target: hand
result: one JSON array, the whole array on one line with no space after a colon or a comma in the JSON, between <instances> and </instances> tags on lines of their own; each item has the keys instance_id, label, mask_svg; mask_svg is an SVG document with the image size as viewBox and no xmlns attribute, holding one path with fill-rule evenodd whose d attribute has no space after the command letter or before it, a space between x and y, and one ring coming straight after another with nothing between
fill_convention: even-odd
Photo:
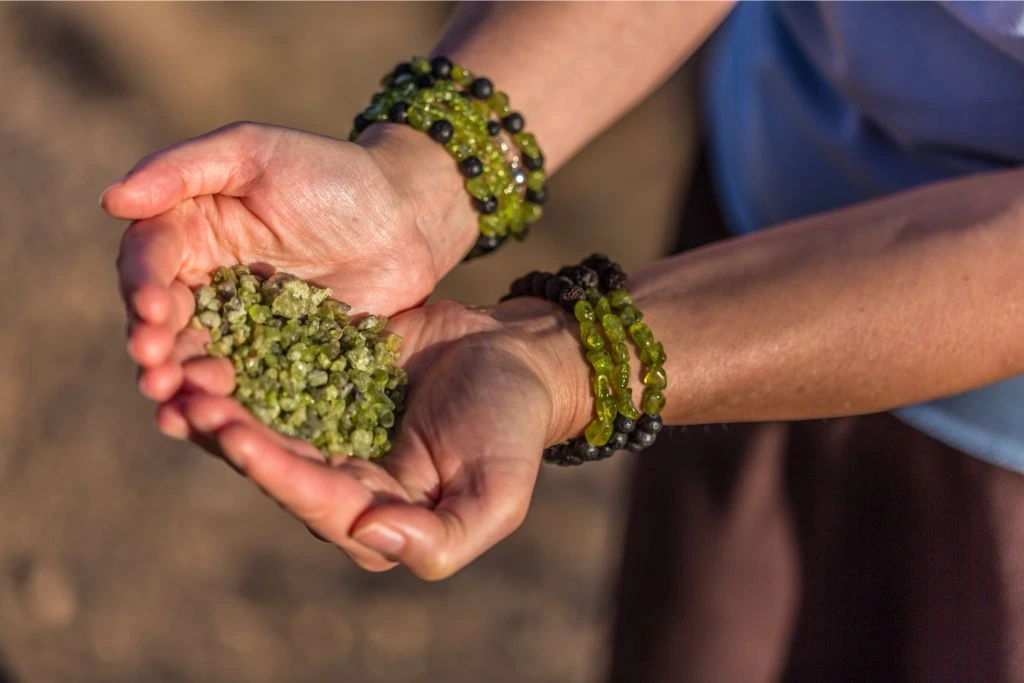
<instances>
[{"instance_id":1,"label":"hand","mask_svg":"<svg viewBox=\"0 0 1024 683\"><path fill-rule=\"evenodd\" d=\"M225 359L203 358L186 364L186 375L196 390L160 406L157 425L170 436L191 438L221 456L320 537L337 545L365 569L383 570L401 563L423 579L439 579L451 575L517 528L525 516L537 475L542 449L579 432L587 418L587 369L568 318L554 306L541 300L515 300L491 309L472 309L449 301L410 311L392 319L389 329L403 336L402 360L410 376L410 392L394 448L379 463L347 458L332 467L310 444L277 434L259 423L228 395L233 387L232 369Z\"/></svg>"},{"instance_id":2,"label":"hand","mask_svg":"<svg viewBox=\"0 0 1024 683\"><path fill-rule=\"evenodd\" d=\"M160 391L146 393L158 399L176 388L164 378L145 380L145 369L167 366L163 375L177 375L175 340L194 310L189 288L198 285L217 266L230 263L265 264L332 288L337 296L359 310L388 315L415 306L428 296L439 278L456 264L473 243L472 213L462 193L460 180L445 152L421 133L398 126L374 125L354 144L289 129L247 123L235 124L147 157L130 174L103 193L102 205L112 216L133 220L123 238L118 263L122 291L132 320L128 352L144 369L143 384L159 385Z\"/></svg>"}]
</instances>

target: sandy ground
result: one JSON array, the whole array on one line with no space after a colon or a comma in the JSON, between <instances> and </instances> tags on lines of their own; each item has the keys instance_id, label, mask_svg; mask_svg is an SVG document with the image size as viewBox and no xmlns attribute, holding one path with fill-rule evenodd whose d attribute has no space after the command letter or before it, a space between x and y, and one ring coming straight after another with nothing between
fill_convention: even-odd
<instances>
[{"instance_id":1,"label":"sandy ground","mask_svg":"<svg viewBox=\"0 0 1024 683\"><path fill-rule=\"evenodd\" d=\"M426 52L452 8L447 4L198 4L0 4L0 435L0 683L282 681L568 683L598 680L604 666L609 586L615 575L628 457L574 471L544 471L530 516L520 531L452 580L428 585L399 570L383 575L366 574L307 532L221 464L186 445L162 439L152 427L152 407L134 392L134 370L124 352L122 307L116 293L113 260L122 226L97 209L99 191L145 153L237 119L262 120L342 137L381 73L411 52ZM553 267L593 250L609 251L634 266L660 251L692 146L692 105L685 73L593 144L553 180L551 210L528 242L453 273L438 294L473 302L492 302L511 278L533 267Z\"/></svg>"}]
</instances>

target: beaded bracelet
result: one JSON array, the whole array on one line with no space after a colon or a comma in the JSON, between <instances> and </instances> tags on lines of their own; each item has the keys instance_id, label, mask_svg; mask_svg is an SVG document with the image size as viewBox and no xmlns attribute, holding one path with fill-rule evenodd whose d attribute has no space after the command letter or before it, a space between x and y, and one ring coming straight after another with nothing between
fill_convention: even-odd
<instances>
[{"instance_id":1,"label":"beaded bracelet","mask_svg":"<svg viewBox=\"0 0 1024 683\"><path fill-rule=\"evenodd\" d=\"M403 123L424 132L442 145L456 161L474 208L478 213L479 237L465 260L491 253L511 237L519 241L525 239L530 225L541 217L547 194L543 155L533 135L525 130L525 121L521 113L511 110L507 94L496 90L489 79L476 76L441 55L429 60L419 56L398 65L380 81L384 91L374 94L368 107L356 116L349 139L354 140L373 122ZM508 139L519 154L510 154Z\"/></svg>"},{"instance_id":2,"label":"beaded bracelet","mask_svg":"<svg viewBox=\"0 0 1024 683\"><path fill-rule=\"evenodd\" d=\"M575 465L606 458L622 448L637 452L653 444L663 425L660 413L665 401L663 393L667 380L663 367L665 356L662 345L657 343L625 288L626 276L620 266L601 254L594 254L578 265L564 267L556 274L534 271L514 281L503 300L523 296L540 296L559 305L574 316L579 325L581 343L593 372L591 382L595 403L595 416L581 436L545 449L544 462L561 465ZM634 405L629 385L629 352L626 344L627 330L641 357L641 377L645 390L641 402L642 412Z\"/></svg>"}]
</instances>

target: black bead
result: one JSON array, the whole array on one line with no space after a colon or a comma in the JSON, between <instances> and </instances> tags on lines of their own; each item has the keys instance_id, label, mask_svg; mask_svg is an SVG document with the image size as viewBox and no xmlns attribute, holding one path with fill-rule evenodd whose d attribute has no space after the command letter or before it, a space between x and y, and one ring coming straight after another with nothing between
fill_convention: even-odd
<instances>
[{"instance_id":1,"label":"black bead","mask_svg":"<svg viewBox=\"0 0 1024 683\"><path fill-rule=\"evenodd\" d=\"M493 195L483 200L473 197L472 202L474 207L480 214L487 215L494 213L498 207L498 201Z\"/></svg>"},{"instance_id":2,"label":"black bead","mask_svg":"<svg viewBox=\"0 0 1024 683\"><path fill-rule=\"evenodd\" d=\"M434 85L435 80L433 76L429 74L425 73L417 76L416 81L416 85L421 88L429 88Z\"/></svg>"},{"instance_id":3,"label":"black bead","mask_svg":"<svg viewBox=\"0 0 1024 683\"><path fill-rule=\"evenodd\" d=\"M632 451L637 452L646 448L653 444L656 439L656 435L649 432L639 430L635 430L630 436L627 444L627 448Z\"/></svg>"},{"instance_id":4,"label":"black bead","mask_svg":"<svg viewBox=\"0 0 1024 683\"><path fill-rule=\"evenodd\" d=\"M473 97L477 99L488 99L493 93L493 84L488 78L481 77L474 80L470 86L470 91Z\"/></svg>"},{"instance_id":5,"label":"black bead","mask_svg":"<svg viewBox=\"0 0 1024 683\"><path fill-rule=\"evenodd\" d=\"M543 154L539 153L535 158L525 154L523 156L523 163L528 170L537 170L543 167L544 161Z\"/></svg>"},{"instance_id":6,"label":"black bead","mask_svg":"<svg viewBox=\"0 0 1024 683\"><path fill-rule=\"evenodd\" d=\"M501 124L498 121L490 120L487 123L487 131L490 136L496 136L500 134L502 130Z\"/></svg>"},{"instance_id":7,"label":"black bead","mask_svg":"<svg viewBox=\"0 0 1024 683\"><path fill-rule=\"evenodd\" d=\"M560 276L555 276L549 280L546 284L544 292L544 297L550 301L557 303L560 299L562 291L566 289L575 286L570 279Z\"/></svg>"},{"instance_id":8,"label":"black bead","mask_svg":"<svg viewBox=\"0 0 1024 683\"><path fill-rule=\"evenodd\" d=\"M515 280L510 287L509 294L513 297L524 296L530 294L530 273Z\"/></svg>"},{"instance_id":9,"label":"black bead","mask_svg":"<svg viewBox=\"0 0 1024 683\"><path fill-rule=\"evenodd\" d=\"M406 102L398 102L391 106L388 112L388 120L395 123L405 123L407 119L407 114L409 106Z\"/></svg>"},{"instance_id":10,"label":"black bead","mask_svg":"<svg viewBox=\"0 0 1024 683\"><path fill-rule=\"evenodd\" d=\"M414 74L411 63L409 62L402 62L395 66L392 73L392 77L398 76L403 74L407 74L411 75Z\"/></svg>"},{"instance_id":11,"label":"black bead","mask_svg":"<svg viewBox=\"0 0 1024 683\"><path fill-rule=\"evenodd\" d=\"M626 287L627 278L625 273L618 267L608 270L602 273L602 284L606 290L623 289Z\"/></svg>"},{"instance_id":12,"label":"black bead","mask_svg":"<svg viewBox=\"0 0 1024 683\"><path fill-rule=\"evenodd\" d=\"M525 200L542 206L547 200L546 188L542 188L538 190L534 190L528 187L525 194Z\"/></svg>"},{"instance_id":13,"label":"black bead","mask_svg":"<svg viewBox=\"0 0 1024 683\"><path fill-rule=\"evenodd\" d=\"M451 61L445 57L441 56L437 56L430 61L431 67L431 72L436 79L446 79L450 78L453 65Z\"/></svg>"},{"instance_id":14,"label":"black bead","mask_svg":"<svg viewBox=\"0 0 1024 683\"><path fill-rule=\"evenodd\" d=\"M474 156L470 156L459 162L459 169L461 174L467 178L475 178L482 174L484 169L481 160Z\"/></svg>"},{"instance_id":15,"label":"black bead","mask_svg":"<svg viewBox=\"0 0 1024 683\"><path fill-rule=\"evenodd\" d=\"M626 433L616 430L613 433L606 445L615 450L621 450L625 448L630 436Z\"/></svg>"},{"instance_id":16,"label":"black bead","mask_svg":"<svg viewBox=\"0 0 1024 683\"><path fill-rule=\"evenodd\" d=\"M522 131L525 125L525 121L522 115L517 112L513 112L502 118L502 125L506 131L513 134Z\"/></svg>"},{"instance_id":17,"label":"black bead","mask_svg":"<svg viewBox=\"0 0 1024 683\"><path fill-rule=\"evenodd\" d=\"M584 461L594 460L598 454L598 447L591 444L583 438L578 437L572 441L572 454Z\"/></svg>"},{"instance_id":18,"label":"black bead","mask_svg":"<svg viewBox=\"0 0 1024 683\"><path fill-rule=\"evenodd\" d=\"M452 138L454 131L452 124L448 120L441 119L434 122L427 131L429 136L434 140L442 144L447 142Z\"/></svg>"},{"instance_id":19,"label":"black bead","mask_svg":"<svg viewBox=\"0 0 1024 683\"><path fill-rule=\"evenodd\" d=\"M472 250L468 253L464 260L471 260L488 254L496 250L503 242L505 239L497 235L486 236L480 235L477 239L476 243Z\"/></svg>"},{"instance_id":20,"label":"black bead","mask_svg":"<svg viewBox=\"0 0 1024 683\"><path fill-rule=\"evenodd\" d=\"M353 121L353 126L356 132L361 132L367 128L372 122L361 113L356 115Z\"/></svg>"},{"instance_id":21,"label":"black bead","mask_svg":"<svg viewBox=\"0 0 1024 683\"><path fill-rule=\"evenodd\" d=\"M563 288L559 294L557 302L564 309L569 312L573 312L576 303L585 299L586 295L584 289L574 283L567 287Z\"/></svg>"},{"instance_id":22,"label":"black bead","mask_svg":"<svg viewBox=\"0 0 1024 683\"><path fill-rule=\"evenodd\" d=\"M660 415L653 415L643 414L637 423L637 427L639 430L653 434L659 433L664 427L663 421Z\"/></svg>"},{"instance_id":23,"label":"black bead","mask_svg":"<svg viewBox=\"0 0 1024 683\"><path fill-rule=\"evenodd\" d=\"M597 273L593 270L585 266L567 266L560 270L558 274L566 276L583 289L595 288L599 286L599 278Z\"/></svg>"},{"instance_id":24,"label":"black bead","mask_svg":"<svg viewBox=\"0 0 1024 683\"><path fill-rule=\"evenodd\" d=\"M631 434L638 426L638 422L624 415L620 414L615 418L614 425L614 430L627 434Z\"/></svg>"},{"instance_id":25,"label":"black bead","mask_svg":"<svg viewBox=\"0 0 1024 683\"><path fill-rule=\"evenodd\" d=\"M581 265L585 266L599 273L612 264L609 258L605 255L601 253L594 253L582 261Z\"/></svg>"},{"instance_id":26,"label":"black bead","mask_svg":"<svg viewBox=\"0 0 1024 683\"><path fill-rule=\"evenodd\" d=\"M616 449L611 448L607 445L599 448L599 451L596 460L603 460L615 454Z\"/></svg>"},{"instance_id":27,"label":"black bead","mask_svg":"<svg viewBox=\"0 0 1024 683\"><path fill-rule=\"evenodd\" d=\"M521 242L525 240L528 236L530 231L530 226L531 225L527 224L518 232L510 234L516 241Z\"/></svg>"},{"instance_id":28,"label":"black bead","mask_svg":"<svg viewBox=\"0 0 1024 683\"><path fill-rule=\"evenodd\" d=\"M551 273L541 272L537 272L531 275L530 290L532 296L543 297L548 281L554 277Z\"/></svg>"}]
</instances>

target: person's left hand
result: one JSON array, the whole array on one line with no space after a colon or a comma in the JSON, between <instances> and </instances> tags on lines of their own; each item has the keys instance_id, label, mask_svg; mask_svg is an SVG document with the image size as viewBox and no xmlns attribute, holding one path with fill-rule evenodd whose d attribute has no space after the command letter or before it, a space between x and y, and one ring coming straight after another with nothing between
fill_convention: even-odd
<instances>
[{"instance_id":1,"label":"person's left hand","mask_svg":"<svg viewBox=\"0 0 1024 683\"><path fill-rule=\"evenodd\" d=\"M587 418L588 370L566 316L551 304L540 300L514 300L489 309L474 309L446 301L395 316L387 329L403 336L402 361L411 378L405 411L393 450L377 463L350 458L329 466L310 444L278 434L256 421L240 404L228 397L233 387L233 371L225 359L204 358L185 362L186 382L192 390L161 405L157 425L168 435L193 440L218 454L321 538L337 545L367 570L383 570L402 563L420 578L435 580L450 576L517 528L525 516L537 475L543 448L577 433Z\"/></svg>"}]
</instances>

